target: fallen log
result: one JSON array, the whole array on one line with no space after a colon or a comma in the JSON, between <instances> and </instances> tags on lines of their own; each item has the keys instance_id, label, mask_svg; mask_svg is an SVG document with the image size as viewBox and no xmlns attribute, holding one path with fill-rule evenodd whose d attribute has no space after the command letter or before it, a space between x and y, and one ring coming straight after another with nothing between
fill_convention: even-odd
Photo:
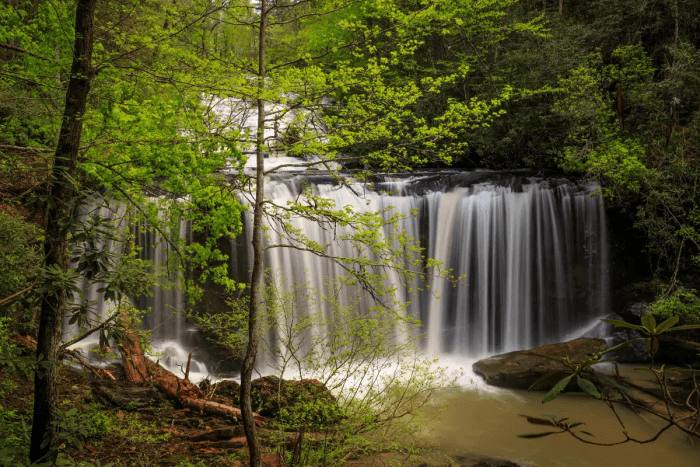
<instances>
[{"instance_id":1,"label":"fallen log","mask_svg":"<svg viewBox=\"0 0 700 467\"><path fill-rule=\"evenodd\" d=\"M15 331L13 338L14 344L18 346L26 349L32 351L36 351L37 347L37 343L35 339L28 335L27 336L23 336Z\"/></svg>"},{"instance_id":2,"label":"fallen log","mask_svg":"<svg viewBox=\"0 0 700 467\"><path fill-rule=\"evenodd\" d=\"M69 349L62 349L59 353L59 359L60 359L67 355L75 359L79 362L86 368L92 372L98 379L102 379L101 374L104 374L112 380L116 380L113 374L108 370L103 369L95 367L86 362L78 353Z\"/></svg>"},{"instance_id":3,"label":"fallen log","mask_svg":"<svg viewBox=\"0 0 700 467\"><path fill-rule=\"evenodd\" d=\"M153 385L167 397L178 402L183 406L197 411L225 418L238 419L242 417L240 409L235 407L207 400L206 395L198 386L190 382L187 378L181 379L161 366L151 361L145 357L137 335L132 327L130 317L122 315L120 323L123 329L123 338L119 345L119 349L122 356L122 362L127 380L132 382ZM254 419L257 425L260 426L268 420L254 412Z\"/></svg>"}]
</instances>

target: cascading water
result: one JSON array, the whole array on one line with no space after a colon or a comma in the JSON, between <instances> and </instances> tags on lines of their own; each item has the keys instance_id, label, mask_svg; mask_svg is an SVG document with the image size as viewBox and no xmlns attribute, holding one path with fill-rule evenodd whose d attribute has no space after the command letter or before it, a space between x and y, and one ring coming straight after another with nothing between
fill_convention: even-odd
<instances>
[{"instance_id":1,"label":"cascading water","mask_svg":"<svg viewBox=\"0 0 700 467\"><path fill-rule=\"evenodd\" d=\"M381 177L372 188L357 183L352 190L321 174L292 173L270 177L266 182L266 197L281 206L297 198L307 185L316 195L333 200L338 207L349 205L357 212L385 210L386 219L398 212L406 217L399 226L423 248L425 256L442 262L455 276L466 275L465 285L455 286L441 279L430 280L430 289L413 296L400 286L396 297L406 305L406 312L424 323L423 349L429 354L451 354L473 358L504 351L528 348L569 338L609 312L608 265L605 213L600 197L594 195L595 185L580 185L567 179L538 177L531 173L469 172L436 172L413 177ZM180 313L185 303L178 288L154 288L152 297L133 302L140 309L151 309L144 317L142 328L148 329L162 364L178 374L190 350L194 351L192 374L206 376L202 342L195 342L195 326L186 323ZM316 255L290 248L277 248L266 251L265 263L276 276L303 282L322 290L327 279L343 275L342 267ZM296 217L291 223L316 243L328 246L328 254L347 257L357 254L353 246L338 240L344 229L324 230L314 221ZM145 225L132 230L143 259L151 260L156 269L162 269L170 253L167 243ZM237 281L248 282L252 253L249 240L252 226L247 212L244 233L231 244L231 273ZM114 305L102 299L97 285L85 283L83 289L97 316L106 317ZM266 244L282 244L290 242L274 228L266 233ZM99 216L123 223L124 209L114 212L102 206ZM65 322L64 340L78 333L78 328ZM187 238L189 228L183 221L174 236ZM110 240L96 247L114 252L115 247ZM343 306L355 298L351 290L340 300ZM401 277L394 272L386 281L401 284ZM365 313L372 303L367 299L358 305ZM394 249L405 248L395 240Z\"/></svg>"},{"instance_id":2,"label":"cascading water","mask_svg":"<svg viewBox=\"0 0 700 467\"><path fill-rule=\"evenodd\" d=\"M142 317L141 328L150 331L150 340L157 359L164 367L178 374L187 362L189 350L193 350L194 357L191 363L191 373L194 379L198 376L204 377L209 373L206 365L202 360L205 356L198 355L201 351L193 338L197 330L194 326L186 323L182 313L185 308L185 299L177 280L161 276L159 282L168 286L153 286L150 295L132 298L132 305L138 309L146 311ZM173 251L168 242L157 232L142 222L137 222L131 225L131 233L134 245L140 249L139 254L140 258L151 263L155 271L165 271L167 263L172 260ZM100 290L105 284L91 282L84 278L81 285L89 311L86 317L94 324L105 320L115 312L117 304L105 299ZM128 224L127 219L128 214L123 205L112 203L109 207L100 203L99 205L88 205L84 210L81 221L86 222L92 216L107 220L112 224L117 235L124 235ZM110 237L108 239L95 242L95 250L101 250L109 254L119 254L124 245ZM64 318L63 329L63 340L67 341L85 331L70 321L71 316L67 314ZM167 233L171 240L188 238L191 233L187 222L183 221L172 231ZM97 332L77 345L88 350L99 349ZM107 361L118 356L112 354L107 356ZM93 363L98 363L99 359L92 358ZM93 356L88 353L88 358Z\"/></svg>"},{"instance_id":3,"label":"cascading water","mask_svg":"<svg viewBox=\"0 0 700 467\"><path fill-rule=\"evenodd\" d=\"M292 174L269 179L266 183L266 197L280 206L297 199L304 186L310 185L316 195L334 200L337 207L349 205L359 212L392 208L385 216L398 212L407 216L400 226L424 248L426 256L440 261L456 275L466 274L467 286L453 286L445 280L433 280L430 289L413 298L400 288L398 298L407 304L406 312L421 319L426 326L424 344L427 353L453 354L474 357L554 342L608 313L608 266L605 212L600 197L593 195L594 186L577 184L566 179L544 179L523 174L509 175L487 172L438 174L407 178L384 178L369 191L365 186L340 187L327 177ZM265 263L275 275L309 283L313 288L322 289L325 279L343 274L342 268L321 257L291 248L276 248L266 252ZM325 230L312 220L296 218L291 223L312 240L328 247L328 253L335 256L351 256L357 253L353 245L338 240L344 229ZM231 250L232 268L240 281L248 280L248 267L252 260L252 250L245 248L251 235L251 221L247 218L244 238L238 240ZM289 239L274 228L266 233L266 244L287 244ZM388 279L400 284L399 276ZM359 198L353 191L365 194Z\"/></svg>"}]
</instances>

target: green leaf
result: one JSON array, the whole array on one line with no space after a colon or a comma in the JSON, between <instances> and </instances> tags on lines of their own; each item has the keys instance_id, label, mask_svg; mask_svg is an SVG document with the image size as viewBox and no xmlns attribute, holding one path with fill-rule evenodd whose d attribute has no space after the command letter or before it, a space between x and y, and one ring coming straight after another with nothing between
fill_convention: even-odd
<instances>
[{"instance_id":1,"label":"green leaf","mask_svg":"<svg viewBox=\"0 0 700 467\"><path fill-rule=\"evenodd\" d=\"M601 379L615 388L623 392L625 392L628 390L615 381L604 377L601 377Z\"/></svg>"},{"instance_id":2,"label":"green leaf","mask_svg":"<svg viewBox=\"0 0 700 467\"><path fill-rule=\"evenodd\" d=\"M561 372L548 372L543 375L534 382L528 389L528 391L543 389L545 385L552 377L556 375Z\"/></svg>"},{"instance_id":3,"label":"green leaf","mask_svg":"<svg viewBox=\"0 0 700 467\"><path fill-rule=\"evenodd\" d=\"M531 434L517 435L517 437L529 439L538 438L546 436L553 434L559 433L561 432L545 432L543 433L535 433Z\"/></svg>"},{"instance_id":4,"label":"green leaf","mask_svg":"<svg viewBox=\"0 0 700 467\"><path fill-rule=\"evenodd\" d=\"M653 315L649 314L645 314L641 319L642 324L650 333L655 331L656 327L656 321Z\"/></svg>"},{"instance_id":5,"label":"green leaf","mask_svg":"<svg viewBox=\"0 0 700 467\"><path fill-rule=\"evenodd\" d=\"M688 330L693 329L700 329L700 325L681 325L683 326L678 326L670 329L670 331Z\"/></svg>"},{"instance_id":6,"label":"green leaf","mask_svg":"<svg viewBox=\"0 0 700 467\"><path fill-rule=\"evenodd\" d=\"M555 427L558 425L552 420L547 418L532 417L527 415L524 415L520 414L519 416L526 418L529 423L534 424L541 425L545 425Z\"/></svg>"},{"instance_id":7,"label":"green leaf","mask_svg":"<svg viewBox=\"0 0 700 467\"><path fill-rule=\"evenodd\" d=\"M594 384L591 381L581 377L577 377L577 385L587 394L600 399L601 396Z\"/></svg>"},{"instance_id":8,"label":"green leaf","mask_svg":"<svg viewBox=\"0 0 700 467\"><path fill-rule=\"evenodd\" d=\"M654 335L646 339L646 349L649 355L653 355L657 353L659 348L659 342L658 338Z\"/></svg>"},{"instance_id":9,"label":"green leaf","mask_svg":"<svg viewBox=\"0 0 700 467\"><path fill-rule=\"evenodd\" d=\"M645 329L644 327L636 325L631 324L623 321L610 319L603 319L601 320L607 323L612 324L616 327L621 327L634 329L639 330L641 331Z\"/></svg>"},{"instance_id":10,"label":"green leaf","mask_svg":"<svg viewBox=\"0 0 700 467\"><path fill-rule=\"evenodd\" d=\"M561 380L546 394L542 400L543 404L551 401L555 399L566 387L572 379L573 375L569 375L571 376L566 377Z\"/></svg>"},{"instance_id":11,"label":"green leaf","mask_svg":"<svg viewBox=\"0 0 700 467\"><path fill-rule=\"evenodd\" d=\"M645 339L641 337L639 338L635 338L621 343L604 351L603 350L603 354L613 352L620 349L625 347L636 341L638 341L643 339Z\"/></svg>"},{"instance_id":12,"label":"green leaf","mask_svg":"<svg viewBox=\"0 0 700 467\"><path fill-rule=\"evenodd\" d=\"M658 326L656 330L657 334L663 333L664 332L673 326L679 321L679 317L673 317L664 321L659 325Z\"/></svg>"}]
</instances>

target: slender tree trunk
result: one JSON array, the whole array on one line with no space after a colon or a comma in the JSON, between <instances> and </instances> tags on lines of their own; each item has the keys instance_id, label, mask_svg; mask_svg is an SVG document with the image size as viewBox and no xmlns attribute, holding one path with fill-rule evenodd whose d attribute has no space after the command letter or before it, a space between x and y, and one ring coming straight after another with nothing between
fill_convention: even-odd
<instances>
[{"instance_id":1,"label":"slender tree trunk","mask_svg":"<svg viewBox=\"0 0 700 467\"><path fill-rule=\"evenodd\" d=\"M674 14L675 28L674 41L674 45L677 45L679 40L679 17L678 0L675 0L674 3L673 8Z\"/></svg>"},{"instance_id":2,"label":"slender tree trunk","mask_svg":"<svg viewBox=\"0 0 700 467\"><path fill-rule=\"evenodd\" d=\"M563 8L564 0L559 0L559 17L561 21L563 18Z\"/></svg>"},{"instance_id":3,"label":"slender tree trunk","mask_svg":"<svg viewBox=\"0 0 700 467\"><path fill-rule=\"evenodd\" d=\"M621 85L618 83L616 86L616 113L618 114L619 122L620 129L623 129L623 100L622 96Z\"/></svg>"},{"instance_id":4,"label":"slender tree trunk","mask_svg":"<svg viewBox=\"0 0 700 467\"><path fill-rule=\"evenodd\" d=\"M258 92L257 107L258 115L256 145L256 194L253 221L253 237L252 242L254 254L250 296L248 323L248 342L241 375L241 382L240 393L242 418L248 446L250 459L249 467L261 467L261 448L257 437L255 423L251 403L251 382L258 346L257 319L262 300L263 279L263 259L264 251L262 233L264 190L264 147L265 103L263 96L266 72L265 67L265 38L267 22L267 0L260 0L259 42L258 47L259 58L258 79Z\"/></svg>"},{"instance_id":5,"label":"slender tree trunk","mask_svg":"<svg viewBox=\"0 0 700 467\"><path fill-rule=\"evenodd\" d=\"M76 168L82 129L82 117L85 110L92 77L91 58L93 47L93 20L97 0L79 0L76 9L75 40L71 73L67 92L62 124L57 144L49 190L54 202L47 207L45 230L46 234L45 246L46 266L68 267L66 220L70 214L70 203L74 195L73 181ZM44 439L50 429L57 398L57 367L53 366L42 373L35 374L35 392L30 457L33 463L49 454L50 443L42 447ZM37 355L48 361L56 361L61 342L63 313L66 296L64 290L53 293L47 293L42 297L37 348Z\"/></svg>"}]
</instances>

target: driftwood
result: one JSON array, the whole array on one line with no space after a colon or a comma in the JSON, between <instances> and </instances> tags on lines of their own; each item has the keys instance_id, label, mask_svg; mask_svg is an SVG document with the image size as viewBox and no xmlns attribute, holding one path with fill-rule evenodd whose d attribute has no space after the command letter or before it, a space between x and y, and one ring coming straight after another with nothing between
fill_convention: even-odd
<instances>
[{"instance_id":1,"label":"driftwood","mask_svg":"<svg viewBox=\"0 0 700 467\"><path fill-rule=\"evenodd\" d=\"M240 419L241 415L240 409L223 404L207 400L206 395L198 386L190 382L188 378L182 379L155 363L147 359L144 355L136 333L132 329L129 317L122 316L123 334L125 338L119 344L119 349L122 355L122 363L127 380L132 382L153 385L169 398L177 401L183 406L198 411L225 418ZM257 414L253 414L257 425L262 425L267 419Z\"/></svg>"}]
</instances>

